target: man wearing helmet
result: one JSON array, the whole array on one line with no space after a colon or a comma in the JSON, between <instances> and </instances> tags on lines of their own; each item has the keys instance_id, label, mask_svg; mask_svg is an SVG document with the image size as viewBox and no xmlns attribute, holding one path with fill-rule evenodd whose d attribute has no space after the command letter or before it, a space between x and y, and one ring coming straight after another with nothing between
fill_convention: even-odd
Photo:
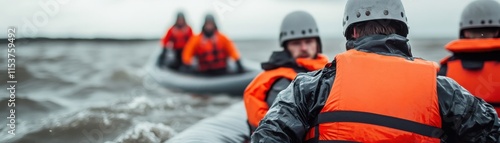
<instances>
[{"instance_id":1,"label":"man wearing helmet","mask_svg":"<svg viewBox=\"0 0 500 143\"><path fill-rule=\"evenodd\" d=\"M177 69L182 65L181 56L184 47L189 39L193 34L191 27L186 23L184 14L182 12L178 12L180 13L177 13L177 18L175 24L171 27L163 38L162 37L161 43L163 50L162 54L160 56L160 65L163 66L165 61L165 57L167 53L167 48L172 48L176 59L169 66L174 69Z\"/></svg>"},{"instance_id":2,"label":"man wearing helmet","mask_svg":"<svg viewBox=\"0 0 500 143\"><path fill-rule=\"evenodd\" d=\"M222 75L227 73L227 59L232 58L236 63L238 72L240 73L244 71L243 67L240 61L240 56L233 42L225 35L218 31L213 15L209 14L205 17L205 21L202 28L202 32L198 35L193 36L186 45L185 49L182 54L182 60L185 65L191 66L193 57L197 57L198 67L197 71L204 74L209 75Z\"/></svg>"},{"instance_id":3,"label":"man wearing helmet","mask_svg":"<svg viewBox=\"0 0 500 143\"><path fill-rule=\"evenodd\" d=\"M433 142L438 143L442 141L487 142L499 142L499 132L500 124L496 112L489 104L475 97L457 83L449 78L437 75L437 67L435 63L412 57L406 37L408 33L406 13L400 0L348 0L343 18L344 34L347 40L347 51L336 55L335 60L321 70L298 75L287 88L280 92L268 112L252 135L252 142L359 142L372 143Z\"/></svg>"},{"instance_id":4,"label":"man wearing helmet","mask_svg":"<svg viewBox=\"0 0 500 143\"><path fill-rule=\"evenodd\" d=\"M262 69L265 71L261 73L249 84L244 93L244 100L247 112L248 122L252 132L258 125L260 120L263 118L279 92L287 87L294 78L296 77L297 73L312 71L323 68L328 62L327 57L320 53L321 51L321 42L317 25L314 19L309 13L302 11L296 11L287 15L282 22L279 39L280 42L280 46L284 48L283 51L277 51L272 54L269 61L262 64Z\"/></svg>"},{"instance_id":5,"label":"man wearing helmet","mask_svg":"<svg viewBox=\"0 0 500 143\"><path fill-rule=\"evenodd\" d=\"M500 37L499 33L500 29L500 5L497 1L491 0L478 0L469 4L463 11L460 23L460 39L453 41L446 45L446 49L454 53L453 55L442 60L439 74L445 76L452 78L474 95L479 97L495 107L498 114L500 110Z\"/></svg>"}]
</instances>

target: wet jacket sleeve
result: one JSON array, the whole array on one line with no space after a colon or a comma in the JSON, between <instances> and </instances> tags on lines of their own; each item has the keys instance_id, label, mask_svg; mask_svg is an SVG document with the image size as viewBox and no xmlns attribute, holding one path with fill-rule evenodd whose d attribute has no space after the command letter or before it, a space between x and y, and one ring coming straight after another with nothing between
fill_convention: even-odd
<instances>
[{"instance_id":1,"label":"wet jacket sleeve","mask_svg":"<svg viewBox=\"0 0 500 143\"><path fill-rule=\"evenodd\" d=\"M195 53L194 53L196 46L196 44L197 46L200 39L200 36L192 36L188 41L182 53L182 62L186 65L191 65L192 63L192 61L191 61Z\"/></svg>"},{"instance_id":2,"label":"wet jacket sleeve","mask_svg":"<svg viewBox=\"0 0 500 143\"><path fill-rule=\"evenodd\" d=\"M499 138L500 132L500 125L497 113L496 112L493 107L480 98L475 97L453 80L447 77L442 76L438 76L437 83L437 89L442 120L442 126L447 138L447 142L474 142L489 143L500 142Z\"/></svg>"},{"instance_id":3,"label":"wet jacket sleeve","mask_svg":"<svg viewBox=\"0 0 500 143\"><path fill-rule=\"evenodd\" d=\"M220 38L224 41L222 41L227 52L231 58L235 61L239 60L240 58L239 52L238 51L234 44L229 38L224 35L220 34L222 38Z\"/></svg>"},{"instance_id":4,"label":"wet jacket sleeve","mask_svg":"<svg viewBox=\"0 0 500 143\"><path fill-rule=\"evenodd\" d=\"M166 36L165 34L161 41L161 46L166 48L166 47L168 43L172 37L172 28L171 28L167 31Z\"/></svg>"},{"instance_id":5,"label":"wet jacket sleeve","mask_svg":"<svg viewBox=\"0 0 500 143\"><path fill-rule=\"evenodd\" d=\"M323 71L314 71L316 72L300 73L290 85L284 90L279 93L267 114L261 122L256 130L251 137L251 143L276 143L291 142L289 143L298 142L296 143L303 142L305 135L310 127L314 124L315 117L321 110L326 99L322 96L318 96L330 90L331 83L330 80L321 80ZM330 83L322 84L329 81Z\"/></svg>"}]
</instances>

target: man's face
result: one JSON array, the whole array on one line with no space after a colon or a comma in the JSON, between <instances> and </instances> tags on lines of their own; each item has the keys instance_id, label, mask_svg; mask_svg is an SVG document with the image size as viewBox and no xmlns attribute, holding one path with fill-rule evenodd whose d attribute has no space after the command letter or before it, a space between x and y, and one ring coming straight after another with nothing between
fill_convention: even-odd
<instances>
[{"instance_id":1,"label":"man's face","mask_svg":"<svg viewBox=\"0 0 500 143\"><path fill-rule=\"evenodd\" d=\"M286 43L286 47L287 49L291 54L293 58L314 58L317 53L318 47L318 41L315 39L317 38L303 38L305 39L301 39L291 40Z\"/></svg>"},{"instance_id":2,"label":"man's face","mask_svg":"<svg viewBox=\"0 0 500 143\"><path fill-rule=\"evenodd\" d=\"M185 25L185 19L183 18L178 18L176 22L178 25L183 25L181 26Z\"/></svg>"},{"instance_id":3,"label":"man's face","mask_svg":"<svg viewBox=\"0 0 500 143\"><path fill-rule=\"evenodd\" d=\"M210 32L215 30L215 24L213 22L209 21L205 24L204 28L206 32L207 31L211 31Z\"/></svg>"},{"instance_id":4,"label":"man's face","mask_svg":"<svg viewBox=\"0 0 500 143\"><path fill-rule=\"evenodd\" d=\"M469 30L464 30L464 34L465 38L472 39L492 38L495 38L499 33L499 31L497 30L479 29L471 29Z\"/></svg>"}]
</instances>

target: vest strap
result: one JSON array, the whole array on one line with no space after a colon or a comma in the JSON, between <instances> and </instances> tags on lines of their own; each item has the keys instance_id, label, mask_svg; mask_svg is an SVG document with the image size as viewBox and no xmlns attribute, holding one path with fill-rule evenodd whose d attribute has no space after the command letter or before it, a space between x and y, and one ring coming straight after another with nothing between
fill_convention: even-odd
<instances>
[{"instance_id":1,"label":"vest strap","mask_svg":"<svg viewBox=\"0 0 500 143\"><path fill-rule=\"evenodd\" d=\"M494 107L500 107L500 102L487 102Z\"/></svg>"},{"instance_id":2,"label":"vest strap","mask_svg":"<svg viewBox=\"0 0 500 143\"><path fill-rule=\"evenodd\" d=\"M396 129L400 130L414 133L434 138L440 138L444 133L442 129L412 121L404 119L383 115L365 112L353 111L334 111L330 112L320 113L318 117L318 124L326 123L339 122L350 122L370 124L375 125Z\"/></svg>"}]
</instances>

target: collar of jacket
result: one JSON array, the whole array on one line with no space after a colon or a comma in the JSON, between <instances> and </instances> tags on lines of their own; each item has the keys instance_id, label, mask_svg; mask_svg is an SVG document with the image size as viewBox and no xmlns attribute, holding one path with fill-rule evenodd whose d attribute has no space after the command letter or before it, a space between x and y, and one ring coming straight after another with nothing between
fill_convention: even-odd
<instances>
[{"instance_id":1,"label":"collar of jacket","mask_svg":"<svg viewBox=\"0 0 500 143\"><path fill-rule=\"evenodd\" d=\"M461 39L455 40L447 44L445 47L448 51L450 51L454 53L479 53L483 52L485 53L492 52L496 52L500 51L500 38L488 38L486 39Z\"/></svg>"},{"instance_id":2,"label":"collar of jacket","mask_svg":"<svg viewBox=\"0 0 500 143\"><path fill-rule=\"evenodd\" d=\"M284 51L276 51L274 52L273 52L268 62L262 62L261 66L263 70L272 70L281 67L287 67L292 68L297 72L306 72L316 70L318 64L323 64L322 67L328 62L328 58L322 54L318 54L316 58L314 59L294 59L288 52Z\"/></svg>"},{"instance_id":3,"label":"collar of jacket","mask_svg":"<svg viewBox=\"0 0 500 143\"><path fill-rule=\"evenodd\" d=\"M408 58L408 57L412 57L411 49L407 38L396 34L392 34L390 35L374 35L366 36L359 38L355 40L351 40L347 41L346 45L346 49L348 50L353 49L360 51L380 54L385 55L398 56Z\"/></svg>"},{"instance_id":4,"label":"collar of jacket","mask_svg":"<svg viewBox=\"0 0 500 143\"><path fill-rule=\"evenodd\" d=\"M180 29L184 29L182 28L187 27L187 25L183 25L175 24L174 27Z\"/></svg>"}]
</instances>

